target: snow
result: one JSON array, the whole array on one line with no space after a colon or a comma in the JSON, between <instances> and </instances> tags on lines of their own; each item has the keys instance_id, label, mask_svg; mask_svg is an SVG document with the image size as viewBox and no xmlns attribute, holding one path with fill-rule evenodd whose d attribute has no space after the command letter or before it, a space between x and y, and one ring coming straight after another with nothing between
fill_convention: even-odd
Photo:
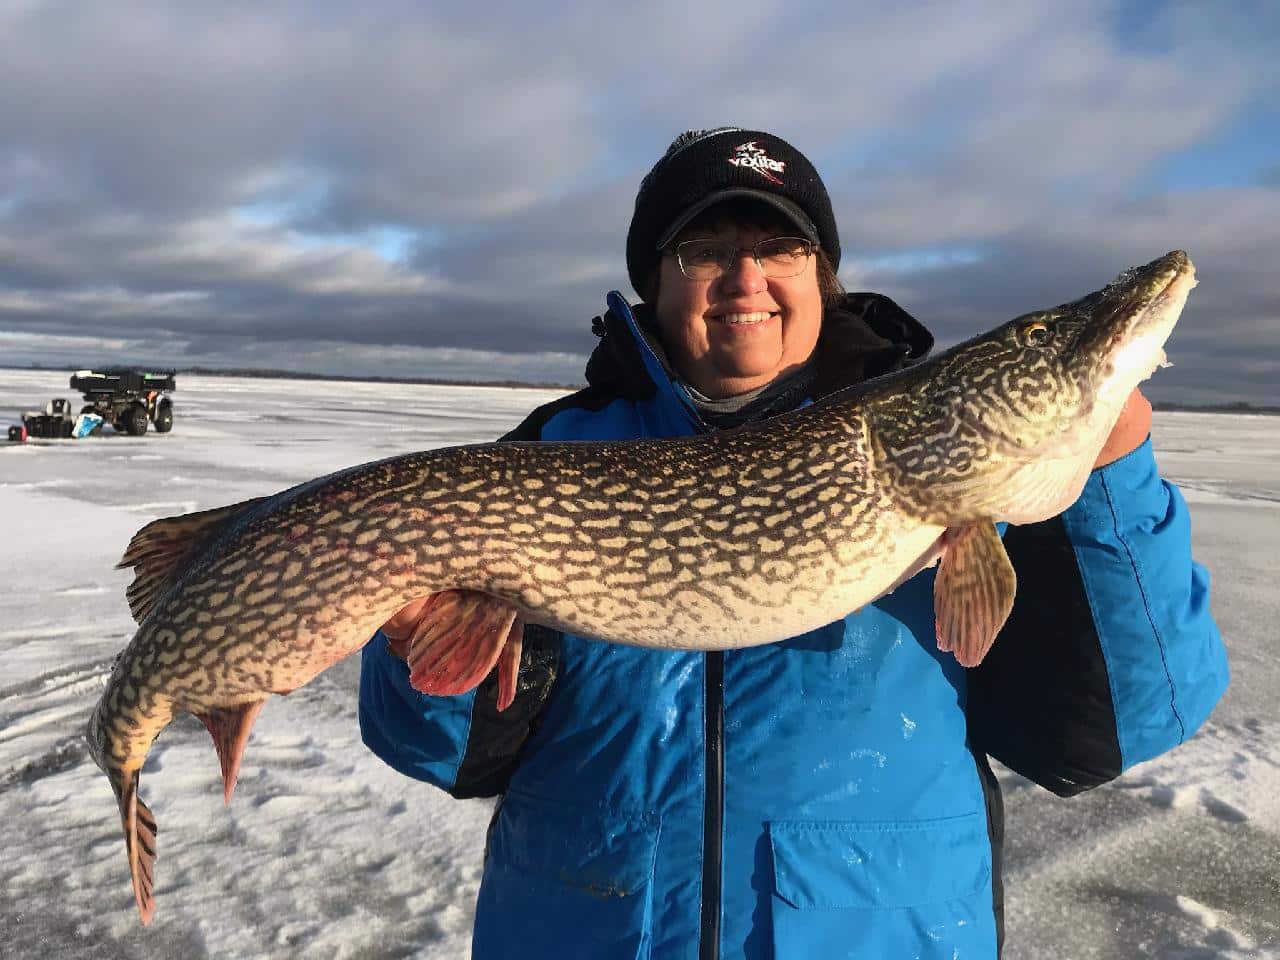
<instances>
[{"instance_id":1,"label":"snow","mask_svg":"<svg viewBox=\"0 0 1280 960\"><path fill-rule=\"evenodd\" d=\"M0 445L0 824L1 954L23 960L66 958L453 958L466 955L490 802L457 801L385 767L359 741L356 713L357 657L341 663L289 697L269 700L252 732L234 801L224 808L217 760L204 728L189 716L172 724L151 751L141 786L160 822L156 922L143 929L134 910L114 798L106 780L85 753L81 732L113 658L134 632L123 595L130 575L112 568L134 530L154 517L215 507L268 493L345 466L401 452L496 437L557 391L182 376L172 433ZM1213 572L1213 606L1232 655L1233 688L1203 730L1182 747L1080 797L1061 801L1005 770L1007 960L1122 958L1280 960L1280 672L1272 641L1280 605L1280 417L1158 412L1153 439L1165 475L1179 482L1192 505L1196 557ZM0 425L70 390L65 373L0 370Z\"/></svg>"}]
</instances>

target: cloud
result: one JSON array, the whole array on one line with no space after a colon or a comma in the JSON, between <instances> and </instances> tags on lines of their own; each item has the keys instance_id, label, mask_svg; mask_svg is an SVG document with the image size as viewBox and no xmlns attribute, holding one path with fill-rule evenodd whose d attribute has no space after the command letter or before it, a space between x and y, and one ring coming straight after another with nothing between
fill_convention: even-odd
<instances>
[{"instance_id":1,"label":"cloud","mask_svg":"<svg viewBox=\"0 0 1280 960\"><path fill-rule=\"evenodd\" d=\"M353 9L331 4L139 3L76 8L34 0L0 8L0 333L5 361L40 361L53 338L113 337L186 362L284 366L338 355L370 375L413 362L440 376L473 362L563 381L594 344L588 325L609 287L627 288L622 245L639 179L679 129L734 123L774 130L801 146L825 175L840 222L848 283L884 290L951 340L1024 310L1067 299L1173 247L1189 248L1204 278L1176 335L1189 354L1160 376L1180 391L1229 389L1276 403L1276 387L1260 357L1280 351L1280 293L1271 277L1280 242L1275 171L1260 169L1249 184L1175 191L1161 187L1157 172L1177 157L1215 163L1215 143L1251 143L1250 119L1277 93L1278 70L1266 41L1280 24L1270 4L1241 3L1207 13L1199 3L992 4L925 2L834 9L817 3L660 2L621 12L598 4L466 6L375 2ZM1230 377L1232 360L1257 376Z\"/></svg>"}]
</instances>

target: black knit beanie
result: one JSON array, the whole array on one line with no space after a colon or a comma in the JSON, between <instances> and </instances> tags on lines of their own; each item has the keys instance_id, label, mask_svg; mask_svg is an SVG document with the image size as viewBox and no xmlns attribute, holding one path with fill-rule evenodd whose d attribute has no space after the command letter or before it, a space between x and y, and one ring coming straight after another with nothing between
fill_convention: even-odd
<instances>
[{"instance_id":1,"label":"black knit beanie","mask_svg":"<svg viewBox=\"0 0 1280 960\"><path fill-rule=\"evenodd\" d=\"M725 127L711 130L689 130L677 137L641 183L627 238L626 255L628 272L634 289L641 291L663 249L686 224L713 204L734 197L749 197L771 205L794 223L804 237L821 246L835 269L840 261L839 238L828 194L817 172L805 156L781 138L764 132Z\"/></svg>"}]
</instances>

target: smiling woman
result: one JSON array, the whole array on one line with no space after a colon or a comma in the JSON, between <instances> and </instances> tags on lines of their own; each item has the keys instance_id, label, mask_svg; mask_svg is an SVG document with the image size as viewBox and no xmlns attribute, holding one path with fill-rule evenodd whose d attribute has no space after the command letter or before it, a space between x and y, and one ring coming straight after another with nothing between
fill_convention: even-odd
<instances>
[{"instance_id":1,"label":"smiling woman","mask_svg":"<svg viewBox=\"0 0 1280 960\"><path fill-rule=\"evenodd\" d=\"M705 137L695 132L678 137L662 161L642 183L628 240L628 267L635 287L653 307L658 334L676 373L702 398L716 400L743 395L801 371L811 358L821 329L824 307L842 293L831 260L839 257L839 242L827 192L810 161L783 140L768 135L738 143L726 158L705 152Z\"/></svg>"},{"instance_id":2,"label":"smiling woman","mask_svg":"<svg viewBox=\"0 0 1280 960\"><path fill-rule=\"evenodd\" d=\"M792 276L772 276L768 260L758 259L757 246L779 242L778 231L752 225L746 213L739 221L723 219L710 228L694 225L686 229L695 239L685 239L663 255L659 269L658 295L654 305L658 329L674 366L704 396L718 400L757 389L802 367L812 354L821 328L822 306L813 254L804 240L804 253L793 257L800 272ZM688 277L690 254L682 251L699 248L694 254L701 261L713 245L727 250L725 265L701 263L717 273L706 279Z\"/></svg>"},{"instance_id":3,"label":"smiling woman","mask_svg":"<svg viewBox=\"0 0 1280 960\"><path fill-rule=\"evenodd\" d=\"M364 741L393 768L460 796L502 796L489 833L473 938L474 957L745 958L859 957L994 960L1003 941L1002 804L989 756L1064 797L1100 784L1192 735L1226 686L1225 655L1208 608L1205 572L1191 561L1187 509L1176 489L1159 478L1146 435L1150 409L1134 400L1076 502L1054 519L1007 529L1002 544L992 518L946 531L942 579L981 579L963 559L1007 554L1019 581L1011 615L986 659L968 670L941 649L934 608L935 571L927 567L861 610L780 643L708 652L692 649L716 631L739 626L759 612L716 610L699 620L657 627L665 650L628 647L506 618L519 664L499 665L478 688L455 696L426 696L414 688L404 658L427 633L450 633L480 647L479 632L440 611L491 609L495 598L475 591L447 590L405 605L363 650L360 716ZM535 410L506 440L555 441L688 437L759 422L875 377L918 365L934 342L923 326L885 296L839 289L840 243L827 191L810 162L789 143L767 132L725 128L681 134L642 181L626 243L627 271L644 304L610 294L583 390ZM702 579L798 597L787 578L806 550L805 537L839 532L841 516L864 515L877 494L857 486L810 430L800 439L817 461L803 480L784 485L778 465L753 473L709 462L710 493L656 520L644 510L687 485L680 471L658 462L652 484L628 498L626 485L587 469L563 475L563 490L598 485L602 517L566 520L550 534L569 549L594 526L642 540L619 561L583 576L582 603L605 609L627 604L626 583L663 597L697 588ZM889 438L925 465L940 458L925 415L846 431L869 461ZM515 556L550 519L548 497L508 530ZM757 512L804 489L821 505L811 516ZM757 547L717 556L706 545L767 528ZM507 478L511 496L529 493Z\"/></svg>"},{"instance_id":4,"label":"smiling woman","mask_svg":"<svg viewBox=\"0 0 1280 960\"><path fill-rule=\"evenodd\" d=\"M675 368L707 398L720 399L754 390L801 368L811 357L821 328L823 306L812 242L787 235L798 231L797 225L778 223L778 211L738 199L732 209L712 208L684 228L663 254L658 267L654 307L659 333Z\"/></svg>"}]
</instances>

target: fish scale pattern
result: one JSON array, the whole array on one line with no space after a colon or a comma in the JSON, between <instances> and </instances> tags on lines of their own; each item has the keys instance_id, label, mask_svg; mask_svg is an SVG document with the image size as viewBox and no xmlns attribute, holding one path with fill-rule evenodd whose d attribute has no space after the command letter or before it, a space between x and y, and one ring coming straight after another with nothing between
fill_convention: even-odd
<instances>
[{"instance_id":1,"label":"fish scale pattern","mask_svg":"<svg viewBox=\"0 0 1280 960\"><path fill-rule=\"evenodd\" d=\"M323 485L304 484L230 519L175 583L169 584L118 664L101 712L114 720L112 759L139 755L176 709L193 711L291 690L356 648L385 617L412 598L444 589L480 590L513 603L527 620L625 642L661 644L673 635L700 637L708 649L787 637L803 609L824 610L857 585L899 532L868 468L866 432L856 404L822 404L751 428L673 442L490 444L413 454L345 471Z\"/></svg>"}]
</instances>

